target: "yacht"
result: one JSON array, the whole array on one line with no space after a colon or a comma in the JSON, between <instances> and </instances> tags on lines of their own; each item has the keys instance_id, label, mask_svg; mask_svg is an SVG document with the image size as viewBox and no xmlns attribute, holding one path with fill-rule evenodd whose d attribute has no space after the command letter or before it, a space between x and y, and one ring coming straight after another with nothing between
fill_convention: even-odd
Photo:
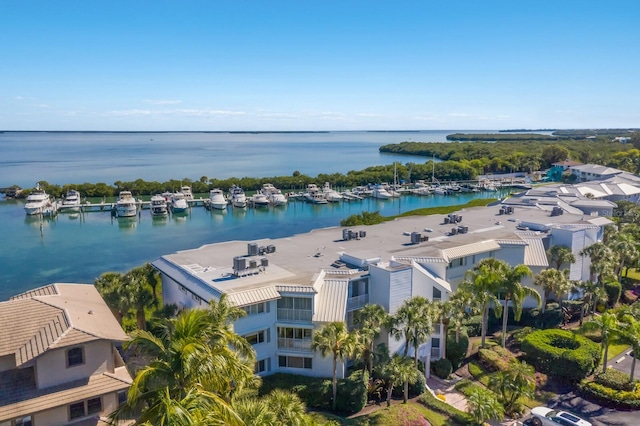
<instances>
[{"instance_id":1,"label":"yacht","mask_svg":"<svg viewBox=\"0 0 640 426\"><path fill-rule=\"evenodd\" d=\"M388 192L383 185L376 185L373 190L372 194L370 195L374 198L379 199L388 199L392 198L392 194Z\"/></svg>"},{"instance_id":2,"label":"yacht","mask_svg":"<svg viewBox=\"0 0 640 426\"><path fill-rule=\"evenodd\" d=\"M183 195L184 193L184 197L187 201L192 200L194 199L191 188L190 186L182 186L180 191Z\"/></svg>"},{"instance_id":3,"label":"yacht","mask_svg":"<svg viewBox=\"0 0 640 426\"><path fill-rule=\"evenodd\" d=\"M181 191L175 193L171 195L170 201L171 205L171 209L173 213L182 213L187 211L189 207L187 200L187 196Z\"/></svg>"},{"instance_id":4,"label":"yacht","mask_svg":"<svg viewBox=\"0 0 640 426\"><path fill-rule=\"evenodd\" d=\"M217 188L210 190L209 195L209 200L211 208L219 210L225 210L228 204L227 200L225 198L222 190Z\"/></svg>"},{"instance_id":5,"label":"yacht","mask_svg":"<svg viewBox=\"0 0 640 426\"><path fill-rule=\"evenodd\" d=\"M431 194L431 191L427 184L426 184L424 180L419 180L414 183L414 185L412 191L412 193L416 195L425 196Z\"/></svg>"},{"instance_id":6,"label":"yacht","mask_svg":"<svg viewBox=\"0 0 640 426\"><path fill-rule=\"evenodd\" d=\"M344 197L339 193L333 189L331 187L329 183L330 182L325 182L324 186L323 187L323 193L325 197L325 199L329 202L338 202L342 201Z\"/></svg>"},{"instance_id":7,"label":"yacht","mask_svg":"<svg viewBox=\"0 0 640 426\"><path fill-rule=\"evenodd\" d=\"M65 211L74 212L80 212L81 199L80 194L77 190L72 189L66 192L65 198L62 203Z\"/></svg>"},{"instance_id":8,"label":"yacht","mask_svg":"<svg viewBox=\"0 0 640 426\"><path fill-rule=\"evenodd\" d=\"M251 198L251 202L254 207L266 207L269 205L269 201L268 197L261 192L256 192Z\"/></svg>"},{"instance_id":9,"label":"yacht","mask_svg":"<svg viewBox=\"0 0 640 426\"><path fill-rule=\"evenodd\" d=\"M271 183L265 183L262 188L261 193L265 195L269 201L270 204L274 206L279 206L286 205L288 200L287 199L280 189L275 188Z\"/></svg>"},{"instance_id":10,"label":"yacht","mask_svg":"<svg viewBox=\"0 0 640 426\"><path fill-rule=\"evenodd\" d=\"M52 203L51 198L44 190L40 188L39 183L37 183L35 188L28 196L24 208L27 215L34 215L43 214Z\"/></svg>"},{"instance_id":11,"label":"yacht","mask_svg":"<svg viewBox=\"0 0 640 426\"><path fill-rule=\"evenodd\" d=\"M230 190L229 198L233 207L241 208L245 208L247 205L247 199L245 193L242 188L235 185L233 185Z\"/></svg>"},{"instance_id":12,"label":"yacht","mask_svg":"<svg viewBox=\"0 0 640 426\"><path fill-rule=\"evenodd\" d=\"M305 191L303 195L306 201L310 202L314 204L328 204L324 194L318 187L316 184L308 184Z\"/></svg>"},{"instance_id":13,"label":"yacht","mask_svg":"<svg viewBox=\"0 0 640 426\"><path fill-rule=\"evenodd\" d=\"M355 195L359 196L360 197L367 197L372 195L372 190L367 186L358 186L354 188L353 188L351 192Z\"/></svg>"},{"instance_id":14,"label":"yacht","mask_svg":"<svg viewBox=\"0 0 640 426\"><path fill-rule=\"evenodd\" d=\"M131 217L136 216L137 210L137 205L135 199L130 191L121 191L116 202L115 208L117 217Z\"/></svg>"},{"instance_id":15,"label":"yacht","mask_svg":"<svg viewBox=\"0 0 640 426\"><path fill-rule=\"evenodd\" d=\"M150 210L152 216L168 216L168 209L167 202L164 196L157 194L152 197L150 201Z\"/></svg>"}]
</instances>

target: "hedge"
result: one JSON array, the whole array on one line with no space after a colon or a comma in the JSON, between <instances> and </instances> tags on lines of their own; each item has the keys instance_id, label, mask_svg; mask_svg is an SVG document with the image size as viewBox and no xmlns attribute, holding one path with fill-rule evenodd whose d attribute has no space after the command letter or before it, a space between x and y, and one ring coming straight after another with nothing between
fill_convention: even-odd
<instances>
[{"instance_id":1,"label":"hedge","mask_svg":"<svg viewBox=\"0 0 640 426\"><path fill-rule=\"evenodd\" d=\"M480 348L478 351L479 358L483 365L487 367L488 370L493 371L502 371L508 369L510 360L516 357L511 352L500 346L496 346L489 348Z\"/></svg>"},{"instance_id":2,"label":"hedge","mask_svg":"<svg viewBox=\"0 0 640 426\"><path fill-rule=\"evenodd\" d=\"M636 410L640 409L640 385L636 384L633 391L616 390L601 384L594 381L585 381L580 386L580 391L584 398L606 406L619 409L627 409Z\"/></svg>"},{"instance_id":3,"label":"hedge","mask_svg":"<svg viewBox=\"0 0 640 426\"><path fill-rule=\"evenodd\" d=\"M460 331L459 342L455 342L455 332L449 333L447 338L446 351L446 357L451 363L454 370L457 370L461 366L463 362L466 357L469 345L469 340L467 333L465 329Z\"/></svg>"},{"instance_id":4,"label":"hedge","mask_svg":"<svg viewBox=\"0 0 640 426\"><path fill-rule=\"evenodd\" d=\"M605 288L608 298L607 303L608 307L614 307L619 302L622 292L622 286L620 282L614 281L609 281L605 283Z\"/></svg>"},{"instance_id":5,"label":"hedge","mask_svg":"<svg viewBox=\"0 0 640 426\"><path fill-rule=\"evenodd\" d=\"M593 381L602 385L616 390L633 391L640 381L636 380L629 382L629 375L620 371L616 370L612 368L607 368L605 372L600 372L595 374Z\"/></svg>"},{"instance_id":6,"label":"hedge","mask_svg":"<svg viewBox=\"0 0 640 426\"><path fill-rule=\"evenodd\" d=\"M447 379L451 375L453 371L452 364L448 359L442 358L432 363L431 366L433 373L438 377L442 379Z\"/></svg>"},{"instance_id":7,"label":"hedge","mask_svg":"<svg viewBox=\"0 0 640 426\"><path fill-rule=\"evenodd\" d=\"M593 372L600 362L601 356L601 349L599 345L584 337L567 330L553 329L535 331L524 338L521 346L526 355L526 360L538 370L551 376L570 381L579 381Z\"/></svg>"},{"instance_id":8,"label":"hedge","mask_svg":"<svg viewBox=\"0 0 640 426\"><path fill-rule=\"evenodd\" d=\"M470 337L476 337L481 335L482 319L482 315L478 315L467 318L463 323L463 324L466 329L467 335Z\"/></svg>"}]
</instances>

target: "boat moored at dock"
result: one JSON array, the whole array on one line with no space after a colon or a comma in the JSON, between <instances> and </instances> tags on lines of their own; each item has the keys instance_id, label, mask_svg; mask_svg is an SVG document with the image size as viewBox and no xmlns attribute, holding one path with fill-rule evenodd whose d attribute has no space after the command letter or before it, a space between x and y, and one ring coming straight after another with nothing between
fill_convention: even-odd
<instances>
[{"instance_id":1,"label":"boat moored at dock","mask_svg":"<svg viewBox=\"0 0 640 426\"><path fill-rule=\"evenodd\" d=\"M229 199L233 207L240 208L245 208L247 205L247 199L244 190L240 187L233 185L230 189Z\"/></svg>"},{"instance_id":2,"label":"boat moored at dock","mask_svg":"<svg viewBox=\"0 0 640 426\"><path fill-rule=\"evenodd\" d=\"M151 215L160 217L168 215L168 207L167 202L164 196L157 194L152 197L150 201L150 207Z\"/></svg>"},{"instance_id":3,"label":"boat moored at dock","mask_svg":"<svg viewBox=\"0 0 640 426\"><path fill-rule=\"evenodd\" d=\"M137 204L135 199L130 191L121 191L116 201L115 208L115 213L117 217L131 217L136 216L137 212Z\"/></svg>"},{"instance_id":4,"label":"boat moored at dock","mask_svg":"<svg viewBox=\"0 0 640 426\"><path fill-rule=\"evenodd\" d=\"M187 200L187 196L182 192L177 192L171 195L171 211L174 213L183 213L187 211L189 207Z\"/></svg>"},{"instance_id":5,"label":"boat moored at dock","mask_svg":"<svg viewBox=\"0 0 640 426\"><path fill-rule=\"evenodd\" d=\"M52 201L50 195L46 193L44 189L40 188L39 182L37 183L35 188L28 196L24 208L27 215L35 215L44 214L52 205Z\"/></svg>"},{"instance_id":6,"label":"boat moored at dock","mask_svg":"<svg viewBox=\"0 0 640 426\"><path fill-rule=\"evenodd\" d=\"M81 208L81 200L80 193L76 190L72 189L67 192L63 201L62 202L61 210L73 212L79 212Z\"/></svg>"},{"instance_id":7,"label":"boat moored at dock","mask_svg":"<svg viewBox=\"0 0 640 426\"><path fill-rule=\"evenodd\" d=\"M344 197L339 193L336 190L332 189L329 182L325 182L324 186L323 187L323 193L325 197L325 199L329 202L338 202L342 201Z\"/></svg>"},{"instance_id":8,"label":"boat moored at dock","mask_svg":"<svg viewBox=\"0 0 640 426\"><path fill-rule=\"evenodd\" d=\"M327 201L323 192L319 189L317 185L312 183L307 185L306 190L303 195L305 200L313 204L327 204Z\"/></svg>"},{"instance_id":9,"label":"boat moored at dock","mask_svg":"<svg viewBox=\"0 0 640 426\"><path fill-rule=\"evenodd\" d=\"M210 190L209 195L209 206L214 209L221 210L227 209L228 202L224 196L223 190L217 188Z\"/></svg>"},{"instance_id":10,"label":"boat moored at dock","mask_svg":"<svg viewBox=\"0 0 640 426\"><path fill-rule=\"evenodd\" d=\"M284 194L282 193L280 189L275 188L275 186L270 183L265 183L261 189L261 193L266 196L270 204L275 207L282 206L286 205L288 201Z\"/></svg>"}]
</instances>

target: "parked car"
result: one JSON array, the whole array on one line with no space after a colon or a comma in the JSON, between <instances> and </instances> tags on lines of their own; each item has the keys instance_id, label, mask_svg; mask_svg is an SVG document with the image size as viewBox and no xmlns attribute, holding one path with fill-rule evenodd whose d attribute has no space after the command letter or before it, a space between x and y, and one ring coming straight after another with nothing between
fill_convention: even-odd
<instances>
[{"instance_id":1,"label":"parked car","mask_svg":"<svg viewBox=\"0 0 640 426\"><path fill-rule=\"evenodd\" d=\"M532 426L592 426L591 423L578 417L575 415L565 411L557 410L547 407L542 406L540 407L536 407L531 410L531 417L528 422Z\"/></svg>"}]
</instances>

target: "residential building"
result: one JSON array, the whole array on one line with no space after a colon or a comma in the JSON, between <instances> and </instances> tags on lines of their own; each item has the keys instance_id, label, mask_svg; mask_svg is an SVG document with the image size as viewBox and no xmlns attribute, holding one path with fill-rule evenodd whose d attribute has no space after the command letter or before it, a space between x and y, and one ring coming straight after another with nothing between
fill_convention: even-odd
<instances>
[{"instance_id":1,"label":"residential building","mask_svg":"<svg viewBox=\"0 0 640 426\"><path fill-rule=\"evenodd\" d=\"M8 301L0 302L0 426L45 426L78 424L87 425L100 425L100 419L115 410L125 399L132 380L116 347L128 338L93 285L77 284L52 284L13 297Z\"/></svg>"},{"instance_id":2,"label":"residential building","mask_svg":"<svg viewBox=\"0 0 640 426\"><path fill-rule=\"evenodd\" d=\"M575 207L558 214L558 207L533 204L516 206L505 204L462 210L447 216L438 215L408 217L359 229L329 228L278 240L236 241L214 244L162 256L151 264L162 273L163 300L183 308L207 308L207 301L226 294L231 302L245 309L247 316L234 323L235 331L253 343L257 356L256 373L265 375L281 371L317 376L331 377L332 360L312 351L313 332L329 321L344 321L352 328L355 312L370 302L378 304L393 315L404 301L414 296L423 296L432 301L446 301L474 265L484 258L502 259L511 265L526 264L536 273L548 266L545 250L554 244L568 245L575 254L602 238L603 226L613 222L603 217L592 218ZM418 349L418 357L426 362L441 357L442 336L439 325L429 340ZM571 269L571 279L589 279L588 260L579 255L580 260ZM383 333L379 341L387 344L391 352L403 352L405 343ZM338 377L345 375L345 365L338 365ZM536 306L534 300L527 300L526 307ZM524 284L533 286L533 280L529 279Z\"/></svg>"},{"instance_id":3,"label":"residential building","mask_svg":"<svg viewBox=\"0 0 640 426\"><path fill-rule=\"evenodd\" d=\"M609 178L624 172L621 170L596 164L581 164L583 165L571 166L569 167L571 174L576 175L576 182L582 182L607 178Z\"/></svg>"}]
</instances>

